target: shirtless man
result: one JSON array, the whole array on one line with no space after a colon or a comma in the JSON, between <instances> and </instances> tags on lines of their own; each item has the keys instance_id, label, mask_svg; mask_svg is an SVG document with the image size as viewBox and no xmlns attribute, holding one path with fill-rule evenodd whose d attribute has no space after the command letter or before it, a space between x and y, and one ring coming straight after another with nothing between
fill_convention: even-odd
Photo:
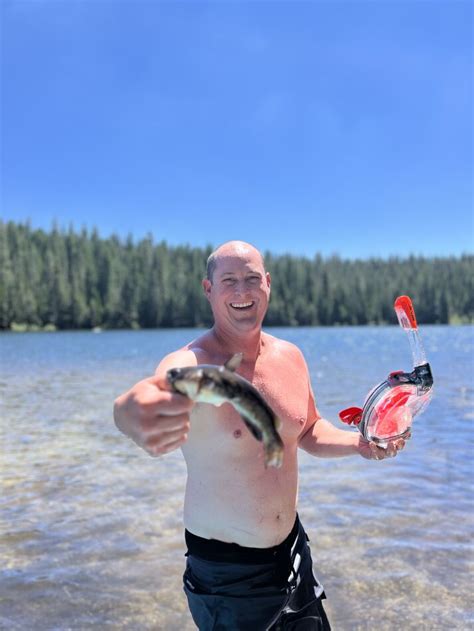
<instances>
[{"instance_id":1,"label":"shirtless man","mask_svg":"<svg viewBox=\"0 0 474 631\"><path fill-rule=\"evenodd\" d=\"M298 466L298 447L315 456L328 457L355 455L378 460L394 456L404 447L404 439L393 441L386 450L367 442L357 433L338 429L320 416L316 407L306 363L301 352L295 345L263 332L261 327L269 302L271 281L260 252L248 243L233 241L221 245L208 259L207 276L201 283L214 315L214 326L202 336L161 360L154 377L143 380L115 401L114 414L116 426L151 456L160 456L181 447L187 466L187 481L184 508L185 535L188 549L184 588L194 620L200 630L221 629L251 631L286 628L297 620L306 629L330 629L321 601L325 597L322 587L312 573L312 563L306 536L297 516ZM194 404L182 395L170 392L165 373L171 368L204 364L222 364L237 352L243 352L243 359L237 372L255 385L282 422L280 433L285 445L283 465L280 469L264 468L262 444L252 436L230 403L218 407L202 403Z\"/></svg>"}]
</instances>

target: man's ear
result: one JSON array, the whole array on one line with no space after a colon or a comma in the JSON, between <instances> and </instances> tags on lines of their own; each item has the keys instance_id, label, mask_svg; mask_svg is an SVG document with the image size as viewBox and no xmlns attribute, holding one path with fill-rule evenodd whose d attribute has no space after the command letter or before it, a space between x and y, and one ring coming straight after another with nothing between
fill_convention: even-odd
<instances>
[{"instance_id":1,"label":"man's ear","mask_svg":"<svg viewBox=\"0 0 474 631\"><path fill-rule=\"evenodd\" d=\"M205 277L202 281L202 287L205 295L208 300L210 299L210 294L212 283L206 278Z\"/></svg>"},{"instance_id":2,"label":"man's ear","mask_svg":"<svg viewBox=\"0 0 474 631\"><path fill-rule=\"evenodd\" d=\"M271 286L271 277L269 272L267 272L265 278L266 276L267 287L270 288Z\"/></svg>"}]
</instances>

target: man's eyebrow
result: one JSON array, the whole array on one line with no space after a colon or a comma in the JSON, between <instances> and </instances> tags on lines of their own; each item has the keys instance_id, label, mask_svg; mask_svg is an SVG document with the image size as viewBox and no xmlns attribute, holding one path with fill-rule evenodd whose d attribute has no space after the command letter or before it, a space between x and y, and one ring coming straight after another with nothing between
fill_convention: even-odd
<instances>
[{"instance_id":1,"label":"man's eyebrow","mask_svg":"<svg viewBox=\"0 0 474 631\"><path fill-rule=\"evenodd\" d=\"M233 277L237 275L235 272L229 271L222 271L219 276L220 278L229 277ZM257 270L248 270L245 275L257 275L261 277L262 277L262 273Z\"/></svg>"}]
</instances>

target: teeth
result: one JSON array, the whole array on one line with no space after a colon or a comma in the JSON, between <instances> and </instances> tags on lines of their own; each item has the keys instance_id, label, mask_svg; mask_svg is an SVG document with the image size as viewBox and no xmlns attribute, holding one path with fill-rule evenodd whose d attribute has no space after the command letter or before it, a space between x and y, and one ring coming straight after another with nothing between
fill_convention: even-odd
<instances>
[{"instance_id":1,"label":"teeth","mask_svg":"<svg viewBox=\"0 0 474 631\"><path fill-rule=\"evenodd\" d=\"M231 303L231 306L235 308L243 308L247 307L252 306L253 302L247 302L243 303Z\"/></svg>"}]
</instances>

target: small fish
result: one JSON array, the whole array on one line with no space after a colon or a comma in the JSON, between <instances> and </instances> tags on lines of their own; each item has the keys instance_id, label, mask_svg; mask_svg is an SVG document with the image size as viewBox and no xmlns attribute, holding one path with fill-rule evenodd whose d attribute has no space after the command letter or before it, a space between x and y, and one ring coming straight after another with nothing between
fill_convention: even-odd
<instances>
[{"instance_id":1,"label":"small fish","mask_svg":"<svg viewBox=\"0 0 474 631\"><path fill-rule=\"evenodd\" d=\"M241 376L235 373L242 360L242 353L236 353L223 366L211 365L202 365L170 369L167 373L167 379L172 388L176 391L187 396L194 401L209 403L219 406L226 402L230 403L237 411L254 437L263 443L265 456L265 466L282 467L284 445L277 431L281 424L273 411L253 385Z\"/></svg>"}]
</instances>

